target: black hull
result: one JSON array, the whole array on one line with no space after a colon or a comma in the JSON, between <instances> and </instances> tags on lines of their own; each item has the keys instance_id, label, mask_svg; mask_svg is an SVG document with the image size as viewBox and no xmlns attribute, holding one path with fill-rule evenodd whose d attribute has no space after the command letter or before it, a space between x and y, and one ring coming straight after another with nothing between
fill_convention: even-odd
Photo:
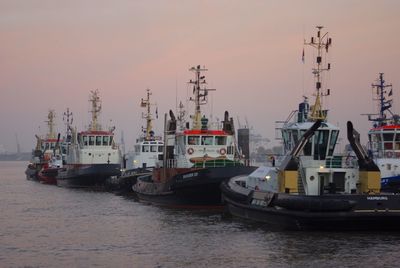
<instances>
[{"instance_id":1,"label":"black hull","mask_svg":"<svg viewBox=\"0 0 400 268\"><path fill-rule=\"evenodd\" d=\"M120 164L93 164L91 165L68 165L58 171L57 180L57 185L64 187L84 187L103 186L106 179L112 176L120 176Z\"/></svg>"},{"instance_id":2,"label":"black hull","mask_svg":"<svg viewBox=\"0 0 400 268\"><path fill-rule=\"evenodd\" d=\"M111 177L107 179L106 178L105 184L106 190L116 192L123 194L126 193L126 194L133 193L132 186L137 183L137 178L140 176L147 175L151 174L151 170L143 169L144 168L140 168L138 169L126 170L118 177Z\"/></svg>"},{"instance_id":3,"label":"black hull","mask_svg":"<svg viewBox=\"0 0 400 268\"><path fill-rule=\"evenodd\" d=\"M196 169L184 172L174 176L162 183L157 183L152 180L151 176L139 177L137 183L133 188L139 199L143 201L163 206L183 208L215 209L222 209L221 191L220 186L221 182L233 176L244 174L250 174L256 167L236 166L231 167L211 168L200 169Z\"/></svg>"},{"instance_id":4,"label":"black hull","mask_svg":"<svg viewBox=\"0 0 400 268\"><path fill-rule=\"evenodd\" d=\"M287 194L278 194L273 197L267 195L263 202L254 202L253 196L254 192L252 191L247 195L234 190L230 188L229 183L224 182L221 186L226 209L231 215L256 222L263 223L268 228L276 230L307 230L311 231L315 230L326 231L400 231L400 195L328 195L321 198L322 200L313 211L309 209L310 203L307 199L302 202L298 202L303 196L296 196L297 200L292 200L286 199ZM344 202L340 205L331 202L333 200L341 200ZM277 206L275 202L279 204L286 204L288 208ZM280 196L282 196L281 200L286 201L279 203ZM293 205L291 201L298 203ZM345 203L349 205L342 205Z\"/></svg>"}]
</instances>

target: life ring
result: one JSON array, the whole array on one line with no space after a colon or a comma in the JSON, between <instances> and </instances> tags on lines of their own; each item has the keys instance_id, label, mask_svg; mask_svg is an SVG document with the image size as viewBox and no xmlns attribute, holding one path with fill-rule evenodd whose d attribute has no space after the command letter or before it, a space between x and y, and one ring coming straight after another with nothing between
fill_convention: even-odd
<instances>
[{"instance_id":1,"label":"life ring","mask_svg":"<svg viewBox=\"0 0 400 268\"><path fill-rule=\"evenodd\" d=\"M193 148L188 148L187 153L190 155L194 153L194 152Z\"/></svg>"},{"instance_id":2,"label":"life ring","mask_svg":"<svg viewBox=\"0 0 400 268\"><path fill-rule=\"evenodd\" d=\"M226 149L225 148L221 148L219 152L221 155L225 155L226 153Z\"/></svg>"}]
</instances>

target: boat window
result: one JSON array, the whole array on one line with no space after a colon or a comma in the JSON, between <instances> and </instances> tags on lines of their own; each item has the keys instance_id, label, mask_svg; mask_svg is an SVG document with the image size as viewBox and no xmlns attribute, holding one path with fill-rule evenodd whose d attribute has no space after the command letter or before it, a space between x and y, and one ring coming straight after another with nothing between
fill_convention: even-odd
<instances>
[{"instance_id":1,"label":"boat window","mask_svg":"<svg viewBox=\"0 0 400 268\"><path fill-rule=\"evenodd\" d=\"M155 145L151 145L150 147L150 151L153 152L157 152L157 146Z\"/></svg>"},{"instance_id":2,"label":"boat window","mask_svg":"<svg viewBox=\"0 0 400 268\"><path fill-rule=\"evenodd\" d=\"M383 133L383 140L386 142L390 141L391 143L394 139L394 133Z\"/></svg>"},{"instance_id":3,"label":"boat window","mask_svg":"<svg viewBox=\"0 0 400 268\"><path fill-rule=\"evenodd\" d=\"M213 143L213 136L202 136L201 141L201 145L212 145Z\"/></svg>"},{"instance_id":4,"label":"boat window","mask_svg":"<svg viewBox=\"0 0 400 268\"><path fill-rule=\"evenodd\" d=\"M136 152L140 152L140 145L135 145L134 148L135 153Z\"/></svg>"},{"instance_id":5,"label":"boat window","mask_svg":"<svg viewBox=\"0 0 400 268\"><path fill-rule=\"evenodd\" d=\"M395 141L395 150L400 150L400 133L396 133L393 135L395 135L394 139Z\"/></svg>"},{"instance_id":6,"label":"boat window","mask_svg":"<svg viewBox=\"0 0 400 268\"><path fill-rule=\"evenodd\" d=\"M326 154L328 143L329 131L327 130L318 130L320 131L316 131L315 135L314 154L314 160L323 160L326 158Z\"/></svg>"},{"instance_id":7,"label":"boat window","mask_svg":"<svg viewBox=\"0 0 400 268\"><path fill-rule=\"evenodd\" d=\"M304 147L304 155L309 156L311 155L312 151L312 139L309 139Z\"/></svg>"},{"instance_id":8,"label":"boat window","mask_svg":"<svg viewBox=\"0 0 400 268\"><path fill-rule=\"evenodd\" d=\"M92 146L95 144L95 137L93 136L89 136L89 145Z\"/></svg>"},{"instance_id":9,"label":"boat window","mask_svg":"<svg viewBox=\"0 0 400 268\"><path fill-rule=\"evenodd\" d=\"M200 137L198 136L188 136L188 143L186 144L193 145L199 145L200 143Z\"/></svg>"},{"instance_id":10,"label":"boat window","mask_svg":"<svg viewBox=\"0 0 400 268\"><path fill-rule=\"evenodd\" d=\"M163 146L158 146L158 152L162 153L163 151Z\"/></svg>"},{"instance_id":11,"label":"boat window","mask_svg":"<svg viewBox=\"0 0 400 268\"><path fill-rule=\"evenodd\" d=\"M142 152L149 152L149 145L143 145L142 148Z\"/></svg>"},{"instance_id":12,"label":"boat window","mask_svg":"<svg viewBox=\"0 0 400 268\"><path fill-rule=\"evenodd\" d=\"M88 137L87 136L83 136L83 145L86 146L88 145Z\"/></svg>"},{"instance_id":13,"label":"boat window","mask_svg":"<svg viewBox=\"0 0 400 268\"><path fill-rule=\"evenodd\" d=\"M109 136L103 136L103 146L109 146Z\"/></svg>"},{"instance_id":14,"label":"boat window","mask_svg":"<svg viewBox=\"0 0 400 268\"><path fill-rule=\"evenodd\" d=\"M96 146L101 146L102 144L102 136L96 136Z\"/></svg>"},{"instance_id":15,"label":"boat window","mask_svg":"<svg viewBox=\"0 0 400 268\"><path fill-rule=\"evenodd\" d=\"M53 141L51 144L51 149L54 149L55 147L55 143Z\"/></svg>"},{"instance_id":16,"label":"boat window","mask_svg":"<svg viewBox=\"0 0 400 268\"><path fill-rule=\"evenodd\" d=\"M338 136L339 131L335 130L332 130L331 135L331 136L329 144L329 148L328 155L331 156L332 156L334 151Z\"/></svg>"},{"instance_id":17,"label":"boat window","mask_svg":"<svg viewBox=\"0 0 400 268\"><path fill-rule=\"evenodd\" d=\"M215 136L215 145L226 145L227 141L227 137L225 136Z\"/></svg>"},{"instance_id":18,"label":"boat window","mask_svg":"<svg viewBox=\"0 0 400 268\"><path fill-rule=\"evenodd\" d=\"M297 130L293 130L292 133L292 135L294 143L295 144L299 143L298 142L298 134Z\"/></svg>"},{"instance_id":19,"label":"boat window","mask_svg":"<svg viewBox=\"0 0 400 268\"><path fill-rule=\"evenodd\" d=\"M284 130L282 130L282 136L284 148L285 152L289 150L288 147L287 139L288 141L287 132Z\"/></svg>"},{"instance_id":20,"label":"boat window","mask_svg":"<svg viewBox=\"0 0 400 268\"><path fill-rule=\"evenodd\" d=\"M109 136L109 140L110 138L109 144L110 146L113 145L113 136Z\"/></svg>"}]
</instances>

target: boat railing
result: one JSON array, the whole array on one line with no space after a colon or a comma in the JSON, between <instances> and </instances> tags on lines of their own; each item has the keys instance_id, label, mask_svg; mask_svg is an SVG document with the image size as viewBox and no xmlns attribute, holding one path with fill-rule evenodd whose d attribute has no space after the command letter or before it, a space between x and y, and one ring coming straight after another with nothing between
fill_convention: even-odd
<instances>
[{"instance_id":1,"label":"boat railing","mask_svg":"<svg viewBox=\"0 0 400 268\"><path fill-rule=\"evenodd\" d=\"M379 150L372 153L373 158L400 158L400 150L382 150L384 151Z\"/></svg>"},{"instance_id":2,"label":"boat railing","mask_svg":"<svg viewBox=\"0 0 400 268\"><path fill-rule=\"evenodd\" d=\"M324 160L319 160L317 161L311 158L309 159L301 159L301 163L303 167L312 168L355 168L359 165L358 164L356 156L348 155L334 155L336 156L328 157Z\"/></svg>"},{"instance_id":3,"label":"boat railing","mask_svg":"<svg viewBox=\"0 0 400 268\"><path fill-rule=\"evenodd\" d=\"M194 164L194 167L203 168L215 168L219 167L238 166L242 166L246 165L244 163L239 161L235 161L224 159L214 159L216 160L199 161Z\"/></svg>"}]
</instances>

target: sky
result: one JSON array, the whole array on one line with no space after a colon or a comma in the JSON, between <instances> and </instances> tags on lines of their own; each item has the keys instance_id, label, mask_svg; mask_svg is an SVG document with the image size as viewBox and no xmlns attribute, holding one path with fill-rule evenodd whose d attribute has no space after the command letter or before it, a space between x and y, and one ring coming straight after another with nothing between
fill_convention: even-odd
<instances>
[{"instance_id":1,"label":"sky","mask_svg":"<svg viewBox=\"0 0 400 268\"><path fill-rule=\"evenodd\" d=\"M373 102L371 85L382 71L389 83L393 84L394 112L400 113L400 77L399 73L400 49L400 1L392 0L318 0L288 1L252 0L248 1L222 0L110 0L0 0L0 148L9 152L16 151L16 134L22 151L30 151L35 145L35 134L43 134L47 131L45 122L49 108L56 111L58 132L64 132L62 115L68 107L73 113L75 126L82 131L89 123L89 95L91 90L99 89L103 107L101 118L103 126L115 126L118 141L123 133L127 150L131 149L144 124L140 100L146 96L146 87L151 89L153 102L157 104L159 116L175 108L177 101L182 100L185 105L190 92L187 82L194 77L188 68L199 65L205 66L208 86L217 89L211 95L207 109L216 118L222 119L224 110L228 110L238 126L238 119L243 126L246 121L255 132L271 140L271 147L275 142L275 121L285 120L291 111L296 109L303 96L314 93L314 80L311 71L315 50L302 44L316 34L315 26L322 25L333 41L328 57L332 69L325 77L324 84L331 89L331 96L323 102L330 111L329 121L341 127L344 140L346 122L351 119L365 142L371 123L362 114L376 112L376 106ZM161 116L155 123L156 133L162 133L163 120ZM301 59L303 48L305 52L305 64Z\"/></svg>"}]
</instances>

